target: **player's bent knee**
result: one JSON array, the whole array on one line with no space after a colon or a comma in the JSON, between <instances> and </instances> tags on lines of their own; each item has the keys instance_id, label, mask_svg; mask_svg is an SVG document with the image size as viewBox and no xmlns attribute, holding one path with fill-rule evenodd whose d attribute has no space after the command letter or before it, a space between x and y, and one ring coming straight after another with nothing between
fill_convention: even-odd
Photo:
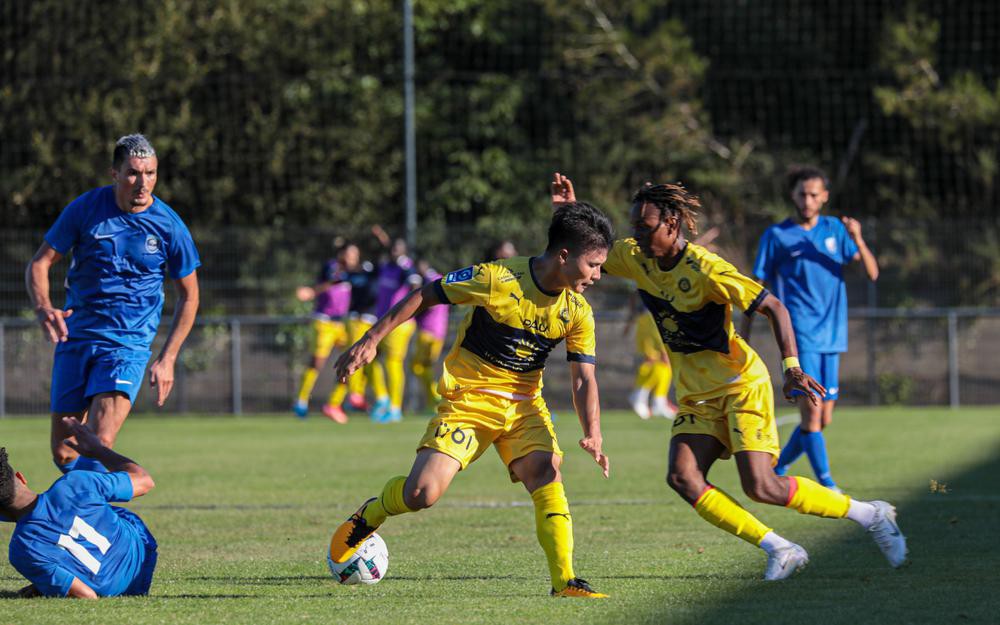
<instances>
[{"instance_id":1,"label":"player's bent knee","mask_svg":"<svg viewBox=\"0 0 1000 625\"><path fill-rule=\"evenodd\" d=\"M669 471L666 476L666 482L669 487L682 497L690 501L694 500L699 496L706 486L704 479L692 475L677 471Z\"/></svg>"},{"instance_id":2,"label":"player's bent knee","mask_svg":"<svg viewBox=\"0 0 1000 625\"><path fill-rule=\"evenodd\" d=\"M440 497L442 493L441 489L435 486L418 486L404 492L404 502L409 509L414 510L426 509L434 505Z\"/></svg>"},{"instance_id":3,"label":"player's bent knee","mask_svg":"<svg viewBox=\"0 0 1000 625\"><path fill-rule=\"evenodd\" d=\"M780 505L784 504L787 497L787 493L783 493L781 484L777 479L769 480L753 478L742 481L742 486L745 494L752 500L758 503Z\"/></svg>"}]
</instances>

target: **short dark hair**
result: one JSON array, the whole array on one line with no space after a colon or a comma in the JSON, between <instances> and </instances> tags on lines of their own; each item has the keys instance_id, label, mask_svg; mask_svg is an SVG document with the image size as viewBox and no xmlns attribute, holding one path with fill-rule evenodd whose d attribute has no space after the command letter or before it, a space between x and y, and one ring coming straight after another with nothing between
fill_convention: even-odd
<instances>
[{"instance_id":1,"label":"short dark hair","mask_svg":"<svg viewBox=\"0 0 1000 625\"><path fill-rule=\"evenodd\" d=\"M6 448L0 448L0 509L8 508L13 502L16 494L16 483L14 475L14 471L8 462L8 457Z\"/></svg>"},{"instance_id":2,"label":"short dark hair","mask_svg":"<svg viewBox=\"0 0 1000 625\"><path fill-rule=\"evenodd\" d=\"M632 199L633 207L641 208L646 203L652 204L658 208L661 221L672 216L683 222L693 236L698 234L697 221L697 209L701 208L700 201L697 196L689 192L680 184L660 184L654 185L648 183L636 191Z\"/></svg>"},{"instance_id":3,"label":"short dark hair","mask_svg":"<svg viewBox=\"0 0 1000 625\"><path fill-rule=\"evenodd\" d=\"M788 191L794 192L799 183L815 179L819 179L823 182L825 189L830 190L830 185L829 180L825 172L818 167L805 165L797 165L790 168L787 177Z\"/></svg>"},{"instance_id":4,"label":"short dark hair","mask_svg":"<svg viewBox=\"0 0 1000 625\"><path fill-rule=\"evenodd\" d=\"M551 252L564 248L575 254L582 254L598 249L608 250L612 247L614 238L613 227L608 217L599 209L585 202L571 202L562 205L555 210L548 231L548 243L546 251Z\"/></svg>"}]
</instances>

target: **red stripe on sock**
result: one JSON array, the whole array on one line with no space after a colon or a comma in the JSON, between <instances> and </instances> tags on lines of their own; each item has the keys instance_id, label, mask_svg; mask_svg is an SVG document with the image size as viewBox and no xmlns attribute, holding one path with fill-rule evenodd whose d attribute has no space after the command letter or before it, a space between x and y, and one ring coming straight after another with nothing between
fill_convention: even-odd
<instances>
[{"instance_id":1,"label":"red stripe on sock","mask_svg":"<svg viewBox=\"0 0 1000 625\"><path fill-rule=\"evenodd\" d=\"M696 507L703 497L710 491L714 489L714 485L708 484L705 489L701 492L692 505L692 507Z\"/></svg>"},{"instance_id":2,"label":"red stripe on sock","mask_svg":"<svg viewBox=\"0 0 1000 625\"><path fill-rule=\"evenodd\" d=\"M788 498L786 502L785 507L790 507L792 500L798 489L798 483L797 478L793 477L789 477L789 491Z\"/></svg>"}]
</instances>

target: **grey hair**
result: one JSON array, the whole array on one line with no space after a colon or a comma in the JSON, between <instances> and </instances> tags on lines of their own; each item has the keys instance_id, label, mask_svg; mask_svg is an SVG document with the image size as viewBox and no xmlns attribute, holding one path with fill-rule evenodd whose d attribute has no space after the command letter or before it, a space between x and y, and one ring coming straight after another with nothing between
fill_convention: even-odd
<instances>
[{"instance_id":1,"label":"grey hair","mask_svg":"<svg viewBox=\"0 0 1000 625\"><path fill-rule=\"evenodd\" d=\"M138 158L146 158L155 157L156 153L152 145L144 135L137 133L123 136L117 140L113 154L113 168L118 169L127 158L135 157Z\"/></svg>"}]
</instances>

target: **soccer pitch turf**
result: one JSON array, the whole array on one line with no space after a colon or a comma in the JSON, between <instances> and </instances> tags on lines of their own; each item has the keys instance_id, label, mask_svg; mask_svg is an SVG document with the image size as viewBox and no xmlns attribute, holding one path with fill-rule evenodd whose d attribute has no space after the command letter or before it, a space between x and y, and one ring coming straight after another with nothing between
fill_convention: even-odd
<instances>
[{"instance_id":1,"label":"soccer pitch turf","mask_svg":"<svg viewBox=\"0 0 1000 625\"><path fill-rule=\"evenodd\" d=\"M338 587L328 574L324 557L331 530L393 475L406 473L426 421L413 417L397 425L377 426L357 417L344 427L315 416L301 423L292 416L241 417L130 418L115 447L150 469L158 487L133 505L159 540L160 558L150 597L105 599L95 602L16 599L15 591L25 583L5 560L0 565L0 624L172 623L547 623L891 623L997 622L1000 606L995 583L1000 560L1000 417L995 409L840 409L827 435L835 475L845 491L862 499L885 498L898 506L900 527L909 538L911 565L891 570L870 539L850 521L810 518L788 510L752 504L740 491L733 461L717 462L710 477L779 532L809 550L811 564L793 579L771 584L761 582L764 553L706 523L664 485L669 421L644 421L620 411L604 414L605 449L612 461L611 480L601 478L597 465L576 446L580 430L573 413L561 410L556 426L566 457L563 470L574 521L576 573L612 597L606 600L551 599L545 559L536 541L531 500L521 486L512 484L493 450L460 475L435 508L388 521L380 530L390 549L390 567L384 582L368 587ZM34 488L44 490L57 475L48 458L48 419L0 419L0 442ZM13 525L0 523L0 544L6 545ZM812 477L804 458L792 472Z\"/></svg>"}]
</instances>

